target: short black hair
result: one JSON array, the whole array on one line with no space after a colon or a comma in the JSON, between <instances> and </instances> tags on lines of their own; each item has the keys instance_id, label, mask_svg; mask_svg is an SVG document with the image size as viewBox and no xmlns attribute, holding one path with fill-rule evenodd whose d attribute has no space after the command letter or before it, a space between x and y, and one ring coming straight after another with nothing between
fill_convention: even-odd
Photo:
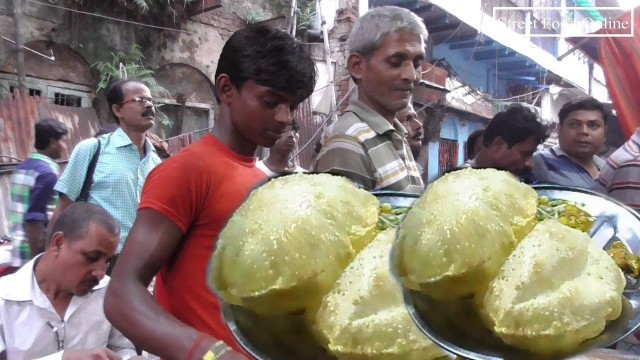
<instances>
[{"instance_id":1,"label":"short black hair","mask_svg":"<svg viewBox=\"0 0 640 360\"><path fill-rule=\"evenodd\" d=\"M316 70L314 61L305 47L288 33L281 30L264 25L254 25L237 31L228 39L223 48L220 56L215 74L216 82L220 75L226 74L237 89L240 90L246 81L252 81L259 85L271 88L294 96L298 103L309 97L313 91L316 80ZM220 103L219 94L215 93L216 100Z\"/></svg>"},{"instance_id":2,"label":"short black hair","mask_svg":"<svg viewBox=\"0 0 640 360\"><path fill-rule=\"evenodd\" d=\"M465 150L466 150L466 155L470 157L471 156L468 155L473 154L475 146L476 141L483 135L484 131L484 129L478 129L474 131L473 131L468 137Z\"/></svg>"},{"instance_id":3,"label":"short black hair","mask_svg":"<svg viewBox=\"0 0 640 360\"><path fill-rule=\"evenodd\" d=\"M123 80L118 80L112 83L107 90L106 98L109 106L109 110L112 114L113 118L115 119L115 123L119 125L119 118L115 114L112 109L113 105L120 104L124 101L124 97L123 88L125 84L133 82L138 83L145 85L142 82L134 79L121 79Z\"/></svg>"},{"instance_id":4,"label":"short black hair","mask_svg":"<svg viewBox=\"0 0 640 360\"><path fill-rule=\"evenodd\" d=\"M538 144L544 142L548 136L546 127L538 121L536 114L531 110L519 104L515 104L508 107L507 109L496 114L486 127L483 134L483 143L484 147L489 147L497 137L501 138L507 143L508 148L512 148L516 144L524 142L528 139L533 136Z\"/></svg>"},{"instance_id":5,"label":"short black hair","mask_svg":"<svg viewBox=\"0 0 640 360\"><path fill-rule=\"evenodd\" d=\"M40 119L34 126L35 134L35 148L38 150L46 150L49 146L52 140L56 141L61 139L63 136L67 135L69 131L67 127L61 122L50 118Z\"/></svg>"},{"instance_id":6,"label":"short black hair","mask_svg":"<svg viewBox=\"0 0 640 360\"><path fill-rule=\"evenodd\" d=\"M68 240L73 241L78 239L80 235L84 234L89 226L94 223L99 225L110 234L120 236L120 226L113 216L102 207L93 203L83 202L77 202L72 204L63 211L53 226L51 233L52 235L58 232L62 232ZM50 244L51 239L47 240Z\"/></svg>"},{"instance_id":7,"label":"short black hair","mask_svg":"<svg viewBox=\"0 0 640 360\"><path fill-rule=\"evenodd\" d=\"M559 120L559 124L562 125L565 120L566 120L570 113L581 110L593 111L597 111L601 112L605 125L606 125L608 119L607 112L603 104L599 101L592 97L581 97L569 101L562 106L558 114Z\"/></svg>"}]
</instances>

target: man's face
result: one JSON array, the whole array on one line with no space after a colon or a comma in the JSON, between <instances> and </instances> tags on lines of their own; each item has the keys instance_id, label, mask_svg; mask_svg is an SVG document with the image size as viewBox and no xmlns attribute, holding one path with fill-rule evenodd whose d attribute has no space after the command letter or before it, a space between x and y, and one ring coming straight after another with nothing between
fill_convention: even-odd
<instances>
[{"instance_id":1,"label":"man's face","mask_svg":"<svg viewBox=\"0 0 640 360\"><path fill-rule=\"evenodd\" d=\"M352 76L358 80L359 94L359 99L367 104L384 117L390 120L399 111L405 108L409 103L414 87L418 85L421 78L421 67L424 57L424 39L420 36L408 32L400 31L390 33L385 36L380 46L370 57L366 58L359 54L350 54L348 61L348 67Z\"/></svg>"},{"instance_id":2,"label":"man's face","mask_svg":"<svg viewBox=\"0 0 640 360\"><path fill-rule=\"evenodd\" d=\"M423 127L422 123L418 120L417 115L411 103L409 103L407 107L396 114L396 117L404 127L407 132L407 140L414 156L419 153L422 145L423 133Z\"/></svg>"},{"instance_id":3,"label":"man's face","mask_svg":"<svg viewBox=\"0 0 640 360\"><path fill-rule=\"evenodd\" d=\"M293 130L292 127L288 127L284 134L276 141L275 145L271 148L270 152L277 153L283 155L289 155L293 152L296 147L299 137L296 131Z\"/></svg>"},{"instance_id":4,"label":"man's face","mask_svg":"<svg viewBox=\"0 0 640 360\"><path fill-rule=\"evenodd\" d=\"M292 114L298 104L291 95L257 84L252 81L246 81L240 90L234 89L234 95L229 105L231 121L236 131L253 144L270 148L277 142L292 124L293 120Z\"/></svg>"},{"instance_id":5,"label":"man's face","mask_svg":"<svg viewBox=\"0 0 640 360\"><path fill-rule=\"evenodd\" d=\"M578 158L590 158L597 154L603 146L605 141L606 130L603 116L600 111L584 110L578 110L570 113L558 128L559 144L562 150L571 156Z\"/></svg>"},{"instance_id":6,"label":"man's face","mask_svg":"<svg viewBox=\"0 0 640 360\"><path fill-rule=\"evenodd\" d=\"M60 271L60 280L63 284L63 288L77 296L83 296L90 292L100 281L105 275L109 261L115 256L120 236L111 234L98 224L92 223L79 238L70 240L63 233L56 233L52 239L53 250L56 254L57 267Z\"/></svg>"},{"instance_id":7,"label":"man's face","mask_svg":"<svg viewBox=\"0 0 640 360\"><path fill-rule=\"evenodd\" d=\"M66 139L67 141L66 136L62 136L59 140L54 140L52 139L50 143L50 157L53 159L59 159L61 158L63 153L67 148Z\"/></svg>"},{"instance_id":8,"label":"man's face","mask_svg":"<svg viewBox=\"0 0 640 360\"><path fill-rule=\"evenodd\" d=\"M151 128L154 124L155 116L155 108L151 100L151 96L149 88L143 84L136 82L128 82L123 85L123 102L113 106L115 114L119 118L121 126L125 129L132 129L140 132L144 132Z\"/></svg>"},{"instance_id":9,"label":"man's face","mask_svg":"<svg viewBox=\"0 0 640 360\"><path fill-rule=\"evenodd\" d=\"M492 146L492 155L494 159L494 163L498 169L508 171L516 175L523 175L529 173L533 167L533 155L539 145L534 136L528 137L528 139L509 148L506 142L500 138L494 139Z\"/></svg>"}]
</instances>

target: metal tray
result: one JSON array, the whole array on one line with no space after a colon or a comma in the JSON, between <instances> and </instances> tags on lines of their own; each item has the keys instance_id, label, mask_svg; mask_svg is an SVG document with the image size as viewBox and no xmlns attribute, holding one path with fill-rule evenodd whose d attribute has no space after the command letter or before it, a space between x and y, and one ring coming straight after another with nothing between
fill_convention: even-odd
<instances>
[{"instance_id":1,"label":"metal tray","mask_svg":"<svg viewBox=\"0 0 640 360\"><path fill-rule=\"evenodd\" d=\"M403 297L409 313L420 330L433 341L446 350L459 356L473 360L526 359L540 359L541 357L505 344L487 328L483 324L472 309L471 300L451 301L442 302L420 293L403 287ZM609 248L614 241L623 241L633 253L638 254L640 250L640 215L621 203L597 193L582 189L558 186L541 185L534 187L540 196L546 196L553 199L566 199L577 203L597 219L590 232L593 239L605 249ZM600 335L583 343L569 354L565 354L556 358L565 358L597 348L608 347L630 334L640 326L640 294L637 281L628 279L624 294L622 314L619 318L609 323Z\"/></svg>"},{"instance_id":2,"label":"metal tray","mask_svg":"<svg viewBox=\"0 0 640 360\"><path fill-rule=\"evenodd\" d=\"M295 359L314 360L337 360L337 358L327 352L316 340L306 324L303 313L269 317L257 314L245 308L224 303L222 305L224 319L239 345L256 360L291 360ZM381 203L387 203L399 207L410 207L418 196L392 192L373 192L378 198Z\"/></svg>"}]
</instances>

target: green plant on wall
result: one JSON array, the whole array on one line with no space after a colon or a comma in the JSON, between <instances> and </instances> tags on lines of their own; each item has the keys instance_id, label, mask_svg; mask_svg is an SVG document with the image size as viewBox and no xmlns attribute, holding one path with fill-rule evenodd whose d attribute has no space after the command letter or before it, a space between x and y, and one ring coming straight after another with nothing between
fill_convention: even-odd
<instances>
[{"instance_id":1,"label":"green plant on wall","mask_svg":"<svg viewBox=\"0 0 640 360\"><path fill-rule=\"evenodd\" d=\"M100 61L90 65L99 71L100 79L97 88L97 92L104 90L113 82L125 78L132 78L142 82L149 88L153 97L163 97L170 96L169 91L157 83L154 72L143 65L144 56L139 45L133 44L127 52L119 51L115 53L111 53L111 58L107 61ZM172 127L172 122L161 110L161 104L156 108L156 119L165 126Z\"/></svg>"},{"instance_id":2,"label":"green plant on wall","mask_svg":"<svg viewBox=\"0 0 640 360\"><path fill-rule=\"evenodd\" d=\"M199 0L105 0L100 2L93 0L47 0L51 3L72 3L88 10L93 10L108 9L129 11L134 12L137 17L141 19L145 18L149 20L154 20L171 18L175 24L186 18L185 12L186 6Z\"/></svg>"},{"instance_id":3,"label":"green plant on wall","mask_svg":"<svg viewBox=\"0 0 640 360\"><path fill-rule=\"evenodd\" d=\"M311 19L315 16L316 10L316 0L297 0L296 8L297 20L297 30L308 30L311 26ZM276 0L276 6L279 12L283 14L288 14L291 8L292 0Z\"/></svg>"}]
</instances>

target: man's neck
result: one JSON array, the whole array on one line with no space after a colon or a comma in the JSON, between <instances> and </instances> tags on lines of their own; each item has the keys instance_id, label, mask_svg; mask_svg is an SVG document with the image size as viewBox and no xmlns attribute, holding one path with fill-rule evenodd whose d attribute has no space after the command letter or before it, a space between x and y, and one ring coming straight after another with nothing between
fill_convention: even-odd
<instances>
[{"instance_id":1,"label":"man's neck","mask_svg":"<svg viewBox=\"0 0 640 360\"><path fill-rule=\"evenodd\" d=\"M493 162L491 158L487 152L483 150L480 150L476 156L476 157L471 160L474 168L493 168Z\"/></svg>"},{"instance_id":2,"label":"man's neck","mask_svg":"<svg viewBox=\"0 0 640 360\"><path fill-rule=\"evenodd\" d=\"M36 150L36 153L47 157L51 158L51 157L47 151L43 150Z\"/></svg>"},{"instance_id":3,"label":"man's neck","mask_svg":"<svg viewBox=\"0 0 640 360\"><path fill-rule=\"evenodd\" d=\"M255 156L257 145L252 143L236 130L231 123L230 117L228 113L229 109L223 105L220 109L220 113L215 125L211 132L216 138L231 150L242 156L249 157Z\"/></svg>"},{"instance_id":4,"label":"man's neck","mask_svg":"<svg viewBox=\"0 0 640 360\"><path fill-rule=\"evenodd\" d=\"M572 155L563 150L562 150L568 157L579 165L585 168L587 168L595 166L594 161L594 155L581 155L583 156L577 155L579 156Z\"/></svg>"},{"instance_id":5,"label":"man's neck","mask_svg":"<svg viewBox=\"0 0 640 360\"><path fill-rule=\"evenodd\" d=\"M52 269L49 263L48 254L44 253L38 260L35 266L34 271L35 279L39 288L49 300L60 317L63 318L70 303L74 295L68 291L63 289L58 285L57 285L52 277L52 274L56 274L55 269Z\"/></svg>"},{"instance_id":6,"label":"man's neck","mask_svg":"<svg viewBox=\"0 0 640 360\"><path fill-rule=\"evenodd\" d=\"M392 125L393 125L395 117L395 113L389 113L382 108L373 101L365 94L360 91L358 93L358 100L365 104L377 113L384 118Z\"/></svg>"},{"instance_id":7,"label":"man's neck","mask_svg":"<svg viewBox=\"0 0 640 360\"><path fill-rule=\"evenodd\" d=\"M266 166L273 171L277 173L291 170L295 168L295 166L288 155L277 154L271 153L268 158L264 160Z\"/></svg>"},{"instance_id":8,"label":"man's neck","mask_svg":"<svg viewBox=\"0 0 640 360\"><path fill-rule=\"evenodd\" d=\"M129 138L134 145L138 150L141 159L146 156L146 148L145 144L146 136L146 131L144 132L136 131L121 125L121 127L124 132Z\"/></svg>"},{"instance_id":9,"label":"man's neck","mask_svg":"<svg viewBox=\"0 0 640 360\"><path fill-rule=\"evenodd\" d=\"M145 146L146 132L133 131L133 130L122 127L122 129L129 138L134 145L140 150L144 150Z\"/></svg>"}]
</instances>

